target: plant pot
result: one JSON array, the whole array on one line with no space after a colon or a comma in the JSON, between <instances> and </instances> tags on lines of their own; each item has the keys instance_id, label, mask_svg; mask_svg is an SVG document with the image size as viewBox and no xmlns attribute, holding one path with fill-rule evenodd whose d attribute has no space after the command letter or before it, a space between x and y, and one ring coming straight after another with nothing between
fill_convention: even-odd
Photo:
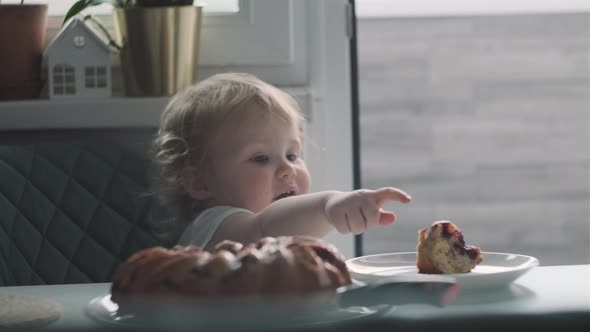
<instances>
[{"instance_id":1,"label":"plant pot","mask_svg":"<svg viewBox=\"0 0 590 332\"><path fill-rule=\"evenodd\" d=\"M0 100L13 100L38 98L42 87L41 72L41 65L47 27L47 5L34 5L0 5Z\"/></svg>"},{"instance_id":2,"label":"plant pot","mask_svg":"<svg viewBox=\"0 0 590 332\"><path fill-rule=\"evenodd\" d=\"M169 96L192 84L195 80L197 72L202 12L202 6L187 6L114 8L114 22L115 38L122 47L120 56L126 96Z\"/></svg>"}]
</instances>

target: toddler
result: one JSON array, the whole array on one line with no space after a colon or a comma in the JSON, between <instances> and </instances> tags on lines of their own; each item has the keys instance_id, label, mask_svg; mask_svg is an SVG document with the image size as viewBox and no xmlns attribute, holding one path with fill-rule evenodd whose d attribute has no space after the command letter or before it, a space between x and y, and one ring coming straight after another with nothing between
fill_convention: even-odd
<instances>
[{"instance_id":1,"label":"toddler","mask_svg":"<svg viewBox=\"0 0 590 332\"><path fill-rule=\"evenodd\" d=\"M295 235L301 234L322 237L335 228L340 233L360 234L381 224L391 224L395 219L394 213L380 209L388 201L407 203L412 198L399 189L387 187L376 190L356 190L351 192L329 191L310 193L310 175L301 154L303 143L301 128L302 116L294 99L284 92L248 74L226 73L212 76L184 90L173 97L162 116L160 127L154 145L155 159L160 171L158 191L163 201L178 210L176 235L180 245L193 244L210 250L218 243L226 239L248 244L266 236Z\"/></svg>"}]
</instances>

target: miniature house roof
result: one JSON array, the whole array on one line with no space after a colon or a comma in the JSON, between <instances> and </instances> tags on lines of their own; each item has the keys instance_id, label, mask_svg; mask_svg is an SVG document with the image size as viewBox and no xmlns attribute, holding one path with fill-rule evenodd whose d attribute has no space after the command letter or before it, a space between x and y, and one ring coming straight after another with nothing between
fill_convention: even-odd
<instances>
[{"instance_id":1,"label":"miniature house roof","mask_svg":"<svg viewBox=\"0 0 590 332\"><path fill-rule=\"evenodd\" d=\"M52 50L64 40L64 36L69 35L69 32L79 28L83 29L88 32L88 33L96 43L102 47L105 51L110 53L111 51L110 43L107 37L87 23L87 21L79 17L74 17L67 22L62 28L44 51L44 55L50 54Z\"/></svg>"}]
</instances>

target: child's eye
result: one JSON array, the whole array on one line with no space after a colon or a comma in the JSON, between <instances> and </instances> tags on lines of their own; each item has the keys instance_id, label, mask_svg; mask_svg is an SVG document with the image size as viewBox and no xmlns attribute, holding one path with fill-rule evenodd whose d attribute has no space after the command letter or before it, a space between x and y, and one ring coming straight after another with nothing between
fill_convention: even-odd
<instances>
[{"instance_id":1,"label":"child's eye","mask_svg":"<svg viewBox=\"0 0 590 332\"><path fill-rule=\"evenodd\" d=\"M288 160L292 162L296 161L298 158L299 157L295 154L288 154L287 157Z\"/></svg>"},{"instance_id":2,"label":"child's eye","mask_svg":"<svg viewBox=\"0 0 590 332\"><path fill-rule=\"evenodd\" d=\"M256 163L265 163L269 161L269 160L268 156L264 155L258 155L250 159L252 161Z\"/></svg>"}]
</instances>

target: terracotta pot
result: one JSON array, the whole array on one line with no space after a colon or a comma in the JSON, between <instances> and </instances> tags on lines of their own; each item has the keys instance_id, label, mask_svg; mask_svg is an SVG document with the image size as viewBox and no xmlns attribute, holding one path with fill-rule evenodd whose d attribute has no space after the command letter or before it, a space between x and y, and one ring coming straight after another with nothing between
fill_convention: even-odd
<instances>
[{"instance_id":1,"label":"terracotta pot","mask_svg":"<svg viewBox=\"0 0 590 332\"><path fill-rule=\"evenodd\" d=\"M42 53L44 48L45 36L47 28L47 5L31 5L0 5L0 100L9 100L38 98L42 87L41 74Z\"/></svg>"}]
</instances>

